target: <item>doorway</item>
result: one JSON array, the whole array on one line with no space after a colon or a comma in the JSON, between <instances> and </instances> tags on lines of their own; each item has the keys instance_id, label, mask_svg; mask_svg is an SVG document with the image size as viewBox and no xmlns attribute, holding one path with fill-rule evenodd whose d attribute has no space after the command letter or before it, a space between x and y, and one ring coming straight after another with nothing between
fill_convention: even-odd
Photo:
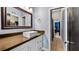
<instances>
[{"instance_id":1,"label":"doorway","mask_svg":"<svg viewBox=\"0 0 79 59\"><path fill-rule=\"evenodd\" d=\"M64 8L60 7L60 8L51 9L51 26L52 28L51 29L52 33L51 31L52 35L51 33L52 37L51 50L54 51L63 51L64 49Z\"/></svg>"}]
</instances>

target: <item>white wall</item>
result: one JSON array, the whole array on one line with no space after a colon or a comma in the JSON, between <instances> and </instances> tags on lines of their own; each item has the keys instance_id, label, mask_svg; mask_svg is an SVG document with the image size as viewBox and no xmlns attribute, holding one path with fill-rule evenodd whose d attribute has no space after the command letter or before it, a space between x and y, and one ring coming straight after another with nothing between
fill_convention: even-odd
<instances>
[{"instance_id":1,"label":"white wall","mask_svg":"<svg viewBox=\"0 0 79 59\"><path fill-rule=\"evenodd\" d=\"M50 8L48 7L34 7L33 10L33 29L40 30L44 30L45 32L46 37L48 38L49 44L49 51L50 49Z\"/></svg>"},{"instance_id":2,"label":"white wall","mask_svg":"<svg viewBox=\"0 0 79 59\"><path fill-rule=\"evenodd\" d=\"M12 33L17 32L21 32L29 30L30 29L5 29L7 30L3 29L5 30L1 29L1 12L0 13L0 35L3 34ZM1 11L1 7L0 10Z\"/></svg>"}]
</instances>

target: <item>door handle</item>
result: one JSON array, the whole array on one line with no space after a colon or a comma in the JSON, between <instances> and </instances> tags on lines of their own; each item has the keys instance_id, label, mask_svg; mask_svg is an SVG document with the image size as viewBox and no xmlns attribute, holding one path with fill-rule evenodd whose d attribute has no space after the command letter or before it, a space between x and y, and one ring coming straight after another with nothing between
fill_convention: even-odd
<instances>
[{"instance_id":1,"label":"door handle","mask_svg":"<svg viewBox=\"0 0 79 59\"><path fill-rule=\"evenodd\" d=\"M75 42L68 42L71 44L75 44Z\"/></svg>"},{"instance_id":2,"label":"door handle","mask_svg":"<svg viewBox=\"0 0 79 59\"><path fill-rule=\"evenodd\" d=\"M66 42L63 43L68 44L75 44L75 42L64 41Z\"/></svg>"},{"instance_id":3,"label":"door handle","mask_svg":"<svg viewBox=\"0 0 79 59\"><path fill-rule=\"evenodd\" d=\"M70 42L68 41L63 42L66 44L67 44Z\"/></svg>"}]
</instances>

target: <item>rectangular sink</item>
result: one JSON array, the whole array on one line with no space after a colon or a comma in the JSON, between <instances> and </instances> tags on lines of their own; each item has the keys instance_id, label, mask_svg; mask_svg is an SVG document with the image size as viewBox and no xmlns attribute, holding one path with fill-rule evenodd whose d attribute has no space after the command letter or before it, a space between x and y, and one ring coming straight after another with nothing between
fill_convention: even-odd
<instances>
[{"instance_id":1,"label":"rectangular sink","mask_svg":"<svg viewBox=\"0 0 79 59\"><path fill-rule=\"evenodd\" d=\"M38 32L36 31L26 31L28 32L23 32L23 36L29 38L30 38L38 34Z\"/></svg>"}]
</instances>

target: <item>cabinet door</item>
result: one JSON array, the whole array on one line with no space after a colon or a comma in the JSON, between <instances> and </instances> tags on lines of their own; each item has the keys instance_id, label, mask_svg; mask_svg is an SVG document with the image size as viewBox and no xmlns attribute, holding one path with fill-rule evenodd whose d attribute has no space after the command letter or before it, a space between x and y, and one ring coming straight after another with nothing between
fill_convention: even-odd
<instances>
[{"instance_id":1,"label":"cabinet door","mask_svg":"<svg viewBox=\"0 0 79 59\"><path fill-rule=\"evenodd\" d=\"M34 39L29 42L29 47L30 51L41 51L42 49L42 40L43 36L40 36Z\"/></svg>"},{"instance_id":2,"label":"cabinet door","mask_svg":"<svg viewBox=\"0 0 79 59\"><path fill-rule=\"evenodd\" d=\"M29 50L28 43L24 43L26 44L23 44L11 50L12 51L28 51Z\"/></svg>"},{"instance_id":3,"label":"cabinet door","mask_svg":"<svg viewBox=\"0 0 79 59\"><path fill-rule=\"evenodd\" d=\"M42 49L42 40L43 36L40 36L36 38L36 47L37 51L41 51Z\"/></svg>"},{"instance_id":4,"label":"cabinet door","mask_svg":"<svg viewBox=\"0 0 79 59\"><path fill-rule=\"evenodd\" d=\"M28 48L29 46L29 51L36 51L36 40L34 39L30 41L29 42L28 46L29 44Z\"/></svg>"}]
</instances>

